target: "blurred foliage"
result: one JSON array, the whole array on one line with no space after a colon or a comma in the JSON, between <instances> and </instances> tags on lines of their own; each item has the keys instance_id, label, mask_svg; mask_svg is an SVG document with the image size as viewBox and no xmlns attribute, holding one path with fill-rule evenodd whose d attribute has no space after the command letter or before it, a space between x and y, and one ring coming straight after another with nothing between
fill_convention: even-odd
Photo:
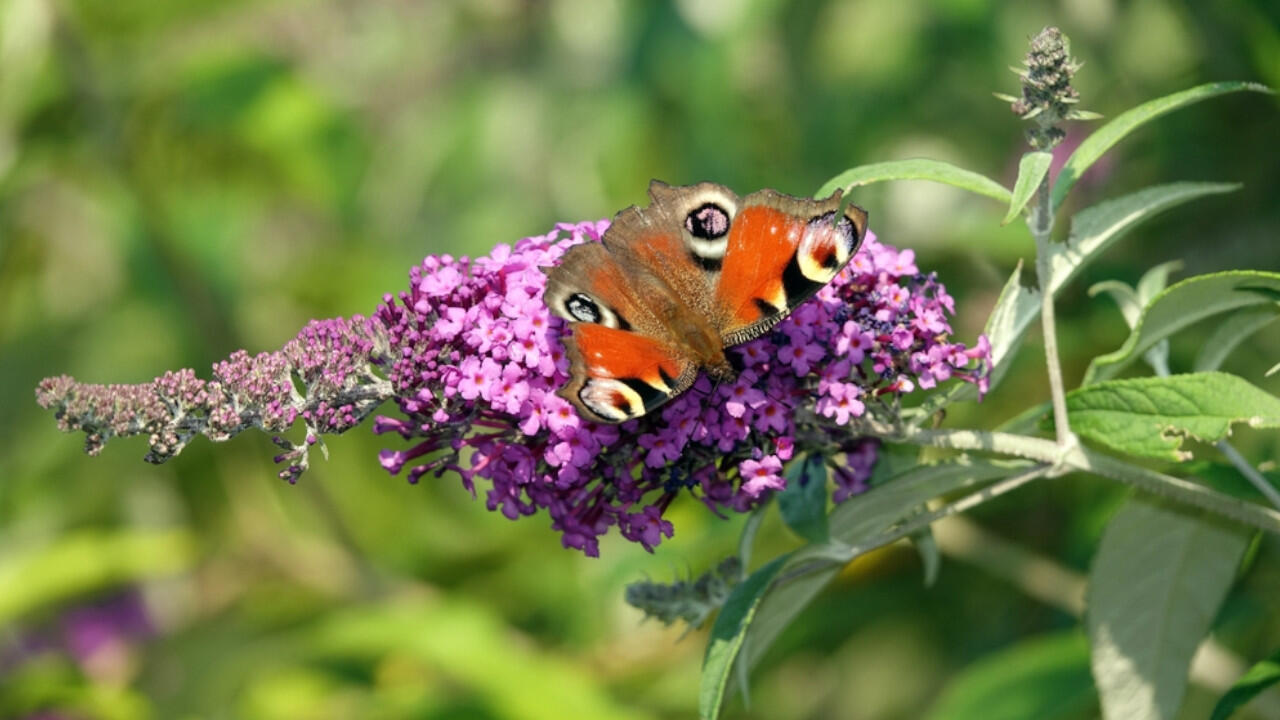
<instances>
[{"instance_id":1,"label":"blurred foliage","mask_svg":"<svg viewBox=\"0 0 1280 720\"><path fill-rule=\"evenodd\" d=\"M692 718L703 639L646 623L621 601L626 582L702 571L733 550L740 517L722 522L693 502L670 509L678 533L652 557L614 538L594 561L563 550L538 518L510 524L449 480L413 488L381 472L374 458L382 444L364 429L330 443L334 455L293 488L275 481L268 438L246 436L216 450L200 442L167 466L141 464L142 444L119 442L91 460L36 407L31 392L41 376L67 372L89 382L140 382L179 365L204 370L235 348L276 349L309 318L369 312L425 253L474 254L564 221L602 217L643 199L649 178L808 194L837 172L861 163L919 156L940 158L1012 183L1023 141L1019 124L991 91L1011 91L1027 37L1049 23L1063 27L1086 66L1076 80L1086 106L1112 116L1140 101L1213 79L1255 80L1280 87L1280 6L1266 0L1068 0L1011 4L984 0L677 0L273 1L0 0L0 369L0 715L22 717L56 707L72 718ZM944 697L940 718L990 688L1007 658L1033 657L1066 694L1084 667L1072 617L1020 594L1006 581L945 561L935 588L923 590L914 551L898 545L855 563L780 640L755 680L750 718L916 718ZM1117 148L1077 189L1075 210L1109 194L1173 180L1242 181L1245 189L1177 210L1141 229L1068 291L1058 313L1069 382L1077 381L1091 357L1118 348L1128 330L1106 300L1088 300L1083 289L1104 276L1133 282L1152 264L1181 257L1187 275L1222 269L1280 267L1276 98L1227 97L1168 116ZM922 268L936 268L958 299L960 337L976 333L1015 260L1032 254L1022 229L998 226L1002 208L945 186L897 182L858 194L882 240L916 248ZM1076 477L1035 486L978 511L976 521L1079 571L1121 491L1098 479ZM1217 636L1248 661L1279 647L1280 544L1266 537L1219 620ZM71 612L126 593L138 587L152 630L132 635L101 630L91 649L72 643ZM1036 348L1027 349L1000 391L960 420L993 424L1047 391ZM1280 356L1280 337L1270 331L1241 346L1225 366L1275 394L1280 376L1260 377ZM1242 451L1273 468L1280 451L1275 435L1238 433ZM1207 330L1174 339L1173 367L1188 369ZM762 558L792 542L775 514L762 530ZM1216 695L1194 687L1187 711L1205 713ZM1062 718L1092 717L1095 705L1077 697Z\"/></svg>"}]
</instances>

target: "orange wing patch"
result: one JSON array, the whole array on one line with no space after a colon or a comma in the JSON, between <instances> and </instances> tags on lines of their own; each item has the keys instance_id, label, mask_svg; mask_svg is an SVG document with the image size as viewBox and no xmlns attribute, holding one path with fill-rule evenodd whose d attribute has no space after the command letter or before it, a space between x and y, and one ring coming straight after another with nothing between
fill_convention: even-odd
<instances>
[{"instance_id":1,"label":"orange wing patch","mask_svg":"<svg viewBox=\"0 0 1280 720\"><path fill-rule=\"evenodd\" d=\"M574 323L572 336L565 339L571 362L584 368L581 376L575 376L560 394L593 419L614 423L640 416L654 409L688 387L696 375L697 367L689 358L683 357L661 342L637 333L589 323Z\"/></svg>"},{"instance_id":2,"label":"orange wing patch","mask_svg":"<svg viewBox=\"0 0 1280 720\"><path fill-rule=\"evenodd\" d=\"M794 256L805 231L807 218L800 218L771 207L757 205L742 209L734 219L717 290L717 306L723 315L720 319L721 330L727 335L734 330L750 326L773 315L785 313L788 308L787 294L784 285L784 272Z\"/></svg>"},{"instance_id":3,"label":"orange wing patch","mask_svg":"<svg viewBox=\"0 0 1280 720\"><path fill-rule=\"evenodd\" d=\"M635 333L592 324L575 324L573 336L582 354L587 374L592 377L627 379L638 379L661 391L666 391L682 371L681 362L665 345L651 338Z\"/></svg>"}]
</instances>

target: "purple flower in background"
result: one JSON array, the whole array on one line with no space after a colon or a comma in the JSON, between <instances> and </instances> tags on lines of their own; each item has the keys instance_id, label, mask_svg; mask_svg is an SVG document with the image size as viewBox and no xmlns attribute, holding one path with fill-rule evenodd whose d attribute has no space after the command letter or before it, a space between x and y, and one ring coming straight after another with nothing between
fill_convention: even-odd
<instances>
[{"instance_id":1,"label":"purple flower in background","mask_svg":"<svg viewBox=\"0 0 1280 720\"><path fill-rule=\"evenodd\" d=\"M568 327L544 305L545 273L575 243L599 242L609 222L558 224L550 233L499 246L484 258L430 256L411 271L409 290L385 296L372 317L315 321L280 351L252 356L240 351L216 366L210 382L185 369L143 385L82 385L67 377L45 379L36 393L42 405L53 408L64 430L84 430L91 453L113 435L148 434L154 463L173 457L197 433L221 441L251 426L278 434L301 418L307 433L298 445L277 437L284 478L292 482L308 467L309 451L323 434L343 432L369 416L383 400L395 399L399 414L374 418L375 433L396 435L409 445L380 453L381 467L416 484L424 475L457 474L468 491L485 491L486 506L513 519L546 510L564 545L597 556L599 537L615 526L623 536L651 549L675 530L662 515L677 495L690 493L716 512L748 510L787 484L781 467L798 453L818 452L834 459L837 502L865 489L879 445L850 433L850 424L873 404L886 405L900 395L956 377L985 387L990 352L984 337L973 350L948 340L954 303L934 274L920 273L912 251L881 244L870 233L856 256L834 280L767 334L728 352L743 370L735 382L713 385L706 377L656 412L617 426L586 422L556 392L568 380L568 361L560 338Z\"/></svg>"}]
</instances>

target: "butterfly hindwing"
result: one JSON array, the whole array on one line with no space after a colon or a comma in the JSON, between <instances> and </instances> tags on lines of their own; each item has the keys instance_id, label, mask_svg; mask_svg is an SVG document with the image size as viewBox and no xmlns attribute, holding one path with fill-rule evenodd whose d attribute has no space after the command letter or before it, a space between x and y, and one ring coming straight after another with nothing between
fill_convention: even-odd
<instances>
[{"instance_id":1,"label":"butterfly hindwing","mask_svg":"<svg viewBox=\"0 0 1280 720\"><path fill-rule=\"evenodd\" d=\"M588 323L575 323L572 336L565 339L571 366L571 380L560 393L590 419L613 423L621 422L646 414L689 387L694 381L698 367L687 357L682 355L674 348L653 338L634 332Z\"/></svg>"},{"instance_id":2,"label":"butterfly hindwing","mask_svg":"<svg viewBox=\"0 0 1280 720\"><path fill-rule=\"evenodd\" d=\"M841 213L841 192L821 201L794 198L771 190L762 190L743 199L729 231L725 255L714 298L719 330L726 346L735 345L760 336L835 277L857 250L866 232L867 214L852 204Z\"/></svg>"},{"instance_id":3,"label":"butterfly hindwing","mask_svg":"<svg viewBox=\"0 0 1280 720\"><path fill-rule=\"evenodd\" d=\"M569 321L572 334L564 339L570 363L570 381L559 393L575 405L586 419L615 423L643 415L688 387L696 377L697 365L673 338L659 317L676 303L671 291L649 273L625 268L604 245L588 243L570 249L559 266L549 271L545 300L552 312Z\"/></svg>"}]
</instances>

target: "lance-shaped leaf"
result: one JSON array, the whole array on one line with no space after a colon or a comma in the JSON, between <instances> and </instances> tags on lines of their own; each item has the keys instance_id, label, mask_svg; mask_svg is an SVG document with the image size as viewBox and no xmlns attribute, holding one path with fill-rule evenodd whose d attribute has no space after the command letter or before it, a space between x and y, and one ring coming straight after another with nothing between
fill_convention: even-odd
<instances>
[{"instance_id":1,"label":"lance-shaped leaf","mask_svg":"<svg viewBox=\"0 0 1280 720\"><path fill-rule=\"evenodd\" d=\"M1010 191L995 181L980 174L940 161L920 158L863 165L844 171L825 183L816 193L816 197L826 197L839 188L844 188L846 196L852 188L883 181L898 180L925 180L943 183L992 198L1003 204L1009 204L1012 197Z\"/></svg>"},{"instance_id":2,"label":"lance-shaped leaf","mask_svg":"<svg viewBox=\"0 0 1280 720\"><path fill-rule=\"evenodd\" d=\"M1180 182L1152 187L1083 210L1074 216L1068 243L1050 245L1048 261L1050 269L1049 287L1055 296L1086 266L1141 222L1175 206L1199 197L1233 191L1239 188L1237 184ZM1007 281L987 322L985 332L991 345L993 369L989 385L993 390L1002 379L1012 357L1041 311L1041 298L1038 290L1024 286L1021 281L1022 267L1020 263ZM952 402L976 399L976 390L971 383L963 383L946 392L933 394L924 406L929 413Z\"/></svg>"},{"instance_id":3,"label":"lance-shaped leaf","mask_svg":"<svg viewBox=\"0 0 1280 720\"><path fill-rule=\"evenodd\" d=\"M703 663L699 708L700 717L709 720L719 717L734 665L764 595L789 556L783 555L757 570L735 588L720 611L712 628Z\"/></svg>"},{"instance_id":4,"label":"lance-shaped leaf","mask_svg":"<svg viewBox=\"0 0 1280 720\"><path fill-rule=\"evenodd\" d=\"M1271 94L1271 89L1259 84L1246 82L1220 82L1203 85L1149 101L1127 111L1099 128L1081 143L1068 159L1059 173L1052 189L1051 202L1054 212L1059 208L1069 191L1086 170L1109 149L1131 132L1145 123L1173 110L1195 102L1228 93L1246 90Z\"/></svg>"},{"instance_id":5,"label":"lance-shaped leaf","mask_svg":"<svg viewBox=\"0 0 1280 720\"><path fill-rule=\"evenodd\" d=\"M1253 427L1280 428L1280 400L1237 376L1219 372L1199 373L1109 381L1077 389L1067 394L1067 407L1072 428L1077 434L1122 453L1173 461L1186 460L1190 454L1179 449L1188 436L1211 443L1227 437L1233 424L1246 423Z\"/></svg>"},{"instance_id":6,"label":"lance-shaped leaf","mask_svg":"<svg viewBox=\"0 0 1280 720\"><path fill-rule=\"evenodd\" d=\"M1217 370L1236 347L1256 332L1280 318L1280 304L1231 313L1219 323L1201 348L1192 368L1197 372Z\"/></svg>"},{"instance_id":7,"label":"lance-shaped leaf","mask_svg":"<svg viewBox=\"0 0 1280 720\"><path fill-rule=\"evenodd\" d=\"M1018 216L1036 191L1047 174L1052 162L1052 153L1044 151L1037 151L1024 154L1020 161L1019 170L1008 211L1001 224L1006 225Z\"/></svg>"},{"instance_id":8,"label":"lance-shaped leaf","mask_svg":"<svg viewBox=\"0 0 1280 720\"><path fill-rule=\"evenodd\" d=\"M999 463L962 459L955 461L911 468L867 492L843 503L829 515L831 544L812 545L788 557L786 567L758 570L772 579L786 575L807 562L811 570L763 591L754 587L734 592L757 598L751 610L738 613L734 621L725 620L724 635L712 634L721 641L714 665L704 663L701 695L704 718L715 718L705 710L719 712L733 672L721 662L742 663L746 669L754 667L780 633L813 599L840 570L841 565L822 561L824 547L838 553L851 546L861 546L893 529L905 516L939 495L1006 477L1026 469L1027 463ZM745 633L744 639L734 641L730 626Z\"/></svg>"},{"instance_id":9,"label":"lance-shaped leaf","mask_svg":"<svg viewBox=\"0 0 1280 720\"><path fill-rule=\"evenodd\" d=\"M1086 614L1092 651L1092 667L1106 720L1173 720L1181 703L1193 653L1209 628L1229 588L1248 542L1248 531L1220 520L1135 498L1126 502L1108 524L1091 568Z\"/></svg>"},{"instance_id":10,"label":"lance-shaped leaf","mask_svg":"<svg viewBox=\"0 0 1280 720\"><path fill-rule=\"evenodd\" d=\"M1274 306L1280 299L1280 273L1257 271L1231 271L1193 277L1178 283L1161 292L1146 307L1138 323L1122 347L1114 352L1094 359L1087 370L1082 384L1086 385L1111 378L1160 341L1198 321L1217 314L1255 306Z\"/></svg>"}]
</instances>

